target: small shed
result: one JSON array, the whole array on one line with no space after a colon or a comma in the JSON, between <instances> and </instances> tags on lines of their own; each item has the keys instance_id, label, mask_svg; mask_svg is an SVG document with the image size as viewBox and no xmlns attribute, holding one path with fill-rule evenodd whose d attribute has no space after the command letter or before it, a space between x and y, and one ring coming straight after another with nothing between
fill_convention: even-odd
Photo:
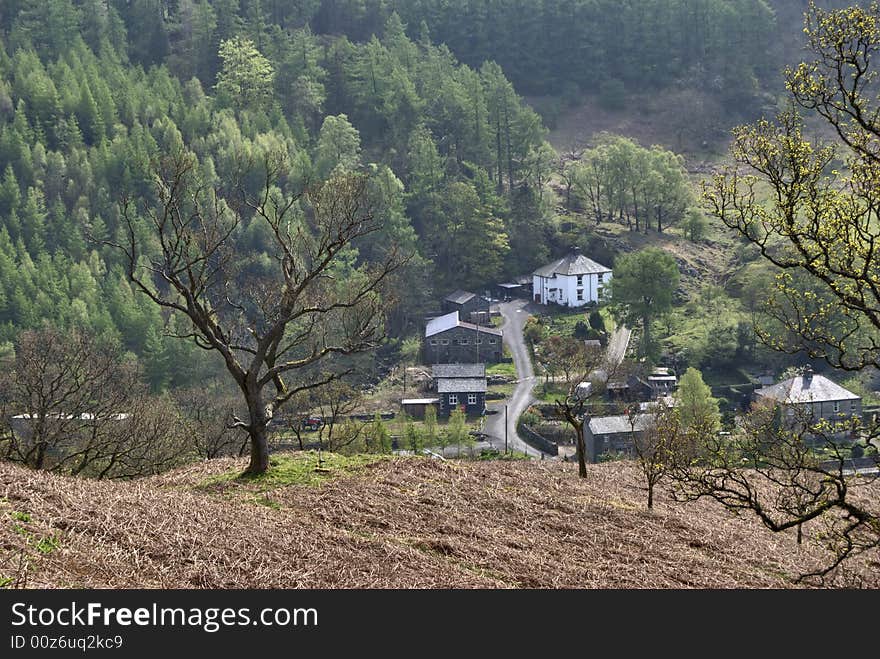
<instances>
[{"instance_id":1,"label":"small shed","mask_svg":"<svg viewBox=\"0 0 880 659\"><path fill-rule=\"evenodd\" d=\"M442 309L444 313L450 313L456 311L459 313L459 317L469 322L482 323L489 323L490 302L483 297L471 292L462 290L457 290L446 297L442 303Z\"/></svg>"},{"instance_id":2,"label":"small shed","mask_svg":"<svg viewBox=\"0 0 880 659\"><path fill-rule=\"evenodd\" d=\"M432 407L437 408L441 399L436 397L431 398L423 398L403 399L401 403L403 411L407 416L417 419L424 419L427 408Z\"/></svg>"}]
</instances>

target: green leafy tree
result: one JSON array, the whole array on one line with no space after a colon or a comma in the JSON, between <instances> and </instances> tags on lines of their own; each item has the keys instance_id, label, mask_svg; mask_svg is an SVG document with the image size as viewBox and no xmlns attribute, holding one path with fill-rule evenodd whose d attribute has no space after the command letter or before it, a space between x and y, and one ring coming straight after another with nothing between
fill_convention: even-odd
<instances>
[{"instance_id":1,"label":"green leafy tree","mask_svg":"<svg viewBox=\"0 0 880 659\"><path fill-rule=\"evenodd\" d=\"M720 415L717 399L712 397L710 387L704 383L701 372L693 368L688 368L681 378L675 397L679 414L679 421L685 429L693 428L698 422L703 428L707 427L716 431L720 429Z\"/></svg>"},{"instance_id":2,"label":"green leafy tree","mask_svg":"<svg viewBox=\"0 0 880 659\"><path fill-rule=\"evenodd\" d=\"M222 64L215 87L218 94L228 100L231 106L238 111L246 109L258 110L267 108L273 95L274 68L267 58L263 56L251 40L241 37L235 37L221 42L219 54Z\"/></svg>"},{"instance_id":3,"label":"green leafy tree","mask_svg":"<svg viewBox=\"0 0 880 659\"><path fill-rule=\"evenodd\" d=\"M682 229L686 237L691 241L697 243L702 242L705 238L708 227L708 222L702 211L697 208L689 208L686 213L682 225Z\"/></svg>"},{"instance_id":4,"label":"green leafy tree","mask_svg":"<svg viewBox=\"0 0 880 659\"><path fill-rule=\"evenodd\" d=\"M425 410L424 427L424 442L425 446L432 447L436 446L440 438L438 431L437 416L436 406L432 405L428 405Z\"/></svg>"},{"instance_id":5,"label":"green leafy tree","mask_svg":"<svg viewBox=\"0 0 880 659\"><path fill-rule=\"evenodd\" d=\"M459 407L451 411L445 432L447 445L453 445L457 446L459 457L461 454L462 446L466 444L469 437L465 413Z\"/></svg>"},{"instance_id":6,"label":"green leafy tree","mask_svg":"<svg viewBox=\"0 0 880 659\"><path fill-rule=\"evenodd\" d=\"M405 441L408 448L415 454L421 450L423 443L421 434L412 419L407 419L405 433Z\"/></svg>"},{"instance_id":7,"label":"green leafy tree","mask_svg":"<svg viewBox=\"0 0 880 659\"><path fill-rule=\"evenodd\" d=\"M368 433L368 439L367 446L368 452L375 453L389 454L392 452L390 435L386 426L378 413L376 413Z\"/></svg>"},{"instance_id":8,"label":"green leafy tree","mask_svg":"<svg viewBox=\"0 0 880 659\"><path fill-rule=\"evenodd\" d=\"M360 138L359 133L349 121L345 113L337 116L327 116L324 120L318 138L316 160L317 173L319 177L326 177L333 169L338 167L344 171L351 171L359 164L360 154Z\"/></svg>"},{"instance_id":9,"label":"green leafy tree","mask_svg":"<svg viewBox=\"0 0 880 659\"><path fill-rule=\"evenodd\" d=\"M611 297L617 316L626 323L631 324L640 322L642 327L641 355L651 355L654 348L651 326L654 319L671 309L674 294L679 282L679 272L675 258L663 249L653 247L620 256L615 263L611 285Z\"/></svg>"}]
</instances>

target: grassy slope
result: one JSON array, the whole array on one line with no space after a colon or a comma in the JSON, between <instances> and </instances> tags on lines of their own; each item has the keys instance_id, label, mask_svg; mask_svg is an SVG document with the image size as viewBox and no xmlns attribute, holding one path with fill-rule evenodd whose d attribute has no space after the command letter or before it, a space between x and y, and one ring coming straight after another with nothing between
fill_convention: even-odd
<instances>
[{"instance_id":1,"label":"grassy slope","mask_svg":"<svg viewBox=\"0 0 880 659\"><path fill-rule=\"evenodd\" d=\"M748 519L738 519L709 504L675 505L662 493L653 513L644 508L642 487L632 466L621 463L591 466L589 479L578 480L571 464L544 462L445 462L413 458L386 459L367 466L363 461L336 461L318 484L310 483L314 455L303 466L286 465L287 477L260 482L231 480L223 476L243 467L243 461L221 460L195 465L164 476L127 483L106 483L58 477L0 463L0 574L31 587L122 587L173 588L318 587L341 588L384 587L549 587L756 588L793 586L792 576L818 558L813 549L796 546L793 535L772 535ZM876 569L868 585L879 586Z\"/></svg>"}]
</instances>

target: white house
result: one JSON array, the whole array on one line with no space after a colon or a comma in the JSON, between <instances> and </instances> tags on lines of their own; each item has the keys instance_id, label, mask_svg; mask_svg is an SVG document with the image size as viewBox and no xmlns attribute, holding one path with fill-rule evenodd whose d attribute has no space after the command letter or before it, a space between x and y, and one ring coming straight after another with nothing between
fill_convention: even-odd
<instances>
[{"instance_id":1,"label":"white house","mask_svg":"<svg viewBox=\"0 0 880 659\"><path fill-rule=\"evenodd\" d=\"M533 286L534 302L541 304L556 304L565 306L576 307L599 301L602 289L611 279L613 270L590 259L575 250L568 255L536 270L533 274Z\"/></svg>"}]
</instances>

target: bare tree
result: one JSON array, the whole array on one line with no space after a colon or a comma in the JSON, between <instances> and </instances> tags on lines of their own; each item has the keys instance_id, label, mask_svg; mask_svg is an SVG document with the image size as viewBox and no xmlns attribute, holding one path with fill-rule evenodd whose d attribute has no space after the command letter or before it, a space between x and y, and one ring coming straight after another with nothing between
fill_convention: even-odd
<instances>
[{"instance_id":1,"label":"bare tree","mask_svg":"<svg viewBox=\"0 0 880 659\"><path fill-rule=\"evenodd\" d=\"M130 404L138 385L134 365L126 360L119 346L74 329L66 332L46 327L42 330L21 332L17 346L14 361L8 365L7 382L8 413L12 415L10 432L3 448L3 457L37 469L80 473L105 452L114 425L119 423Z\"/></svg>"},{"instance_id":2,"label":"bare tree","mask_svg":"<svg viewBox=\"0 0 880 659\"><path fill-rule=\"evenodd\" d=\"M218 352L242 396L247 417L234 417L231 424L247 431L250 441L249 474L265 473L269 465L267 427L276 412L297 393L321 387L341 376L345 370L319 370L332 356L349 355L371 349L384 337L385 281L403 262L394 248L379 263L352 267L352 242L381 228L373 215L366 175L336 172L331 180L291 192L289 155L271 152L258 164L250 160L241 167L241 181L261 178L260 193L249 194L244 183L237 183L227 205L220 190L211 189L200 180L195 155L182 150L162 159L156 167L156 204L123 199L121 209L127 240L110 244L124 252L131 281L157 305L190 319L191 331L184 335L205 350ZM265 260L258 263L240 243L242 219L262 223L272 240Z\"/></svg>"},{"instance_id":3,"label":"bare tree","mask_svg":"<svg viewBox=\"0 0 880 659\"><path fill-rule=\"evenodd\" d=\"M566 395L557 399L555 403L557 414L575 430L576 455L579 467L579 476L584 479L587 475L586 464L595 462L597 457L596 447L593 441L587 441L585 430L589 423L592 398L603 391L608 379L608 373L596 366L602 363L602 350L584 347L580 352L580 366L576 371L582 375L571 380Z\"/></svg>"},{"instance_id":4,"label":"bare tree","mask_svg":"<svg viewBox=\"0 0 880 659\"><path fill-rule=\"evenodd\" d=\"M640 412L638 406L629 409L627 414L631 428L633 448L640 468L644 476L648 493L647 507L652 510L655 486L666 476L670 463L671 454L680 442L681 426L677 409L658 402L649 412Z\"/></svg>"},{"instance_id":5,"label":"bare tree","mask_svg":"<svg viewBox=\"0 0 880 659\"><path fill-rule=\"evenodd\" d=\"M792 416L776 404L755 405L732 436L710 432L708 427L689 432L691 452L674 455L670 469L674 497L679 500L713 499L736 513L747 511L754 513L769 530L778 532L795 529L801 542L803 526L814 523L816 539L833 553L833 560L804 577L828 575L848 557L880 547L880 507L865 486L873 482L873 478L853 478L846 467L849 450L838 436L864 430L857 419L830 422L813 419L809 411L795 410ZM824 458L817 454L816 448L824 449Z\"/></svg>"},{"instance_id":6,"label":"bare tree","mask_svg":"<svg viewBox=\"0 0 880 659\"><path fill-rule=\"evenodd\" d=\"M25 331L20 335L14 360L4 368L5 416L10 415L7 429L0 441L0 451L4 458L37 469L99 478L128 478L161 472L179 463L191 450L176 407L170 401L149 397L134 365L116 342L96 338L76 329L64 331L47 328L38 331Z\"/></svg>"},{"instance_id":7,"label":"bare tree","mask_svg":"<svg viewBox=\"0 0 880 659\"><path fill-rule=\"evenodd\" d=\"M316 397L323 424L319 432L319 440L321 447L331 451L337 451L353 443L360 437L366 426L365 422L354 423L350 416L360 405L362 397L359 391L344 381L338 380L324 387L316 393Z\"/></svg>"},{"instance_id":8,"label":"bare tree","mask_svg":"<svg viewBox=\"0 0 880 659\"><path fill-rule=\"evenodd\" d=\"M880 97L877 93L875 57L880 45L880 4L824 11L811 2L806 14L805 30L810 60L784 72L792 104L773 121L765 120L735 129L732 154L736 163L705 184L704 197L709 210L778 269L777 284L765 306L771 325L755 327L759 338L774 350L809 354L844 370L859 371L880 366L880 195ZM827 429L774 422L754 423L731 444L711 434L704 438L705 465L690 467L679 475L695 495L712 497L734 511L751 510L772 531L782 531L812 522L830 525L826 532L834 545L835 559L825 574L854 553L880 545L880 517L873 498L859 496L860 485L869 479L850 476L845 467L849 450ZM806 137L802 111L813 113L829 125L830 140L819 143ZM859 428L859 445L869 452L878 428ZM806 435L823 437L823 448L832 458L821 463Z\"/></svg>"},{"instance_id":9,"label":"bare tree","mask_svg":"<svg viewBox=\"0 0 880 659\"><path fill-rule=\"evenodd\" d=\"M188 432L193 451L201 458L212 459L232 455L241 455L247 443L247 435L239 428L231 428L227 420L234 415L235 406L241 403L235 396L217 383L204 385L174 392L174 397Z\"/></svg>"}]
</instances>

